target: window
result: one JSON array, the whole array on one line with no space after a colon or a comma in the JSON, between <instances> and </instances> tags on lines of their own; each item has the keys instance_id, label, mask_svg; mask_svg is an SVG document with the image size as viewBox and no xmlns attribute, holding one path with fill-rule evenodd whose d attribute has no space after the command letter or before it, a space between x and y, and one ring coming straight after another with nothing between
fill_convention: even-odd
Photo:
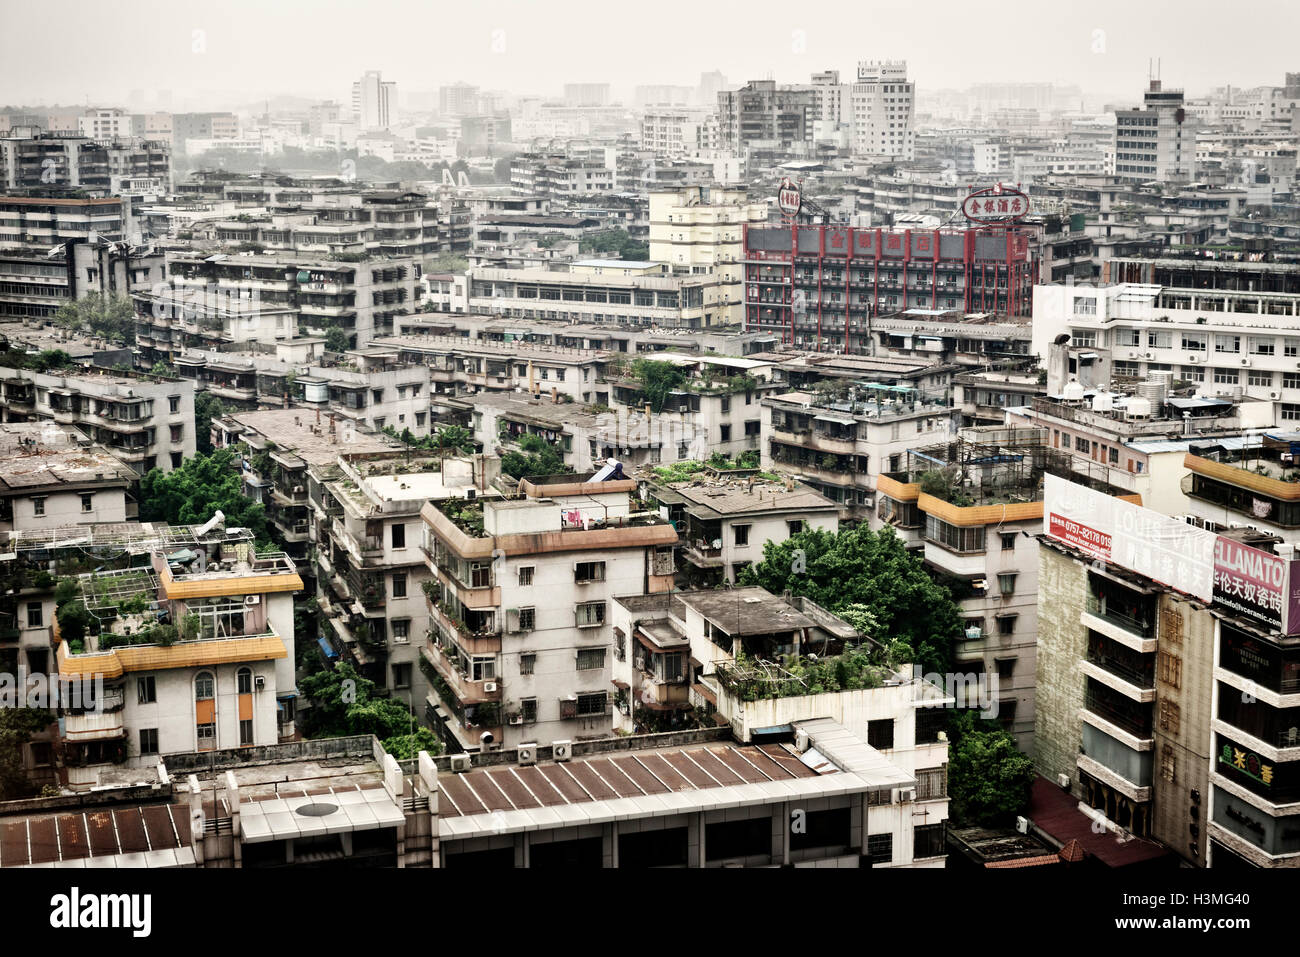
<instances>
[{"instance_id":1,"label":"window","mask_svg":"<svg viewBox=\"0 0 1300 957\"><path fill-rule=\"evenodd\" d=\"M155 676L137 677L137 696L139 704L147 704L156 702Z\"/></svg>"},{"instance_id":2,"label":"window","mask_svg":"<svg viewBox=\"0 0 1300 957\"><path fill-rule=\"evenodd\" d=\"M574 578L575 583L582 584L605 581L605 561L596 562L580 562L575 564Z\"/></svg>"},{"instance_id":3,"label":"window","mask_svg":"<svg viewBox=\"0 0 1300 957\"><path fill-rule=\"evenodd\" d=\"M1237 385L1239 382L1239 373L1235 370L1220 369L1216 368L1214 371L1213 381L1217 384Z\"/></svg>"},{"instance_id":4,"label":"window","mask_svg":"<svg viewBox=\"0 0 1300 957\"><path fill-rule=\"evenodd\" d=\"M1141 346L1141 334L1139 329L1126 328L1117 330L1115 334L1116 338L1115 345L1122 347L1131 347L1136 348Z\"/></svg>"},{"instance_id":5,"label":"window","mask_svg":"<svg viewBox=\"0 0 1300 957\"><path fill-rule=\"evenodd\" d=\"M1003 551L1014 550L1016 545L1017 533L1001 533L1001 543Z\"/></svg>"},{"instance_id":6,"label":"window","mask_svg":"<svg viewBox=\"0 0 1300 957\"><path fill-rule=\"evenodd\" d=\"M211 750L215 745L215 723L210 723L197 724L196 733L198 744L197 750Z\"/></svg>"},{"instance_id":7,"label":"window","mask_svg":"<svg viewBox=\"0 0 1300 957\"><path fill-rule=\"evenodd\" d=\"M536 723L538 710L536 698L525 698L520 700L521 708L521 712L524 723Z\"/></svg>"},{"instance_id":8,"label":"window","mask_svg":"<svg viewBox=\"0 0 1300 957\"><path fill-rule=\"evenodd\" d=\"M1071 344L1076 347L1081 347L1090 348L1096 346L1096 331L1072 330L1072 340Z\"/></svg>"},{"instance_id":9,"label":"window","mask_svg":"<svg viewBox=\"0 0 1300 957\"><path fill-rule=\"evenodd\" d=\"M211 672L202 672L196 676L195 683L195 695L196 701L212 700L214 697L214 678Z\"/></svg>"},{"instance_id":10,"label":"window","mask_svg":"<svg viewBox=\"0 0 1300 957\"><path fill-rule=\"evenodd\" d=\"M518 568L518 585L522 587L528 587L532 585L534 578L535 566L524 566Z\"/></svg>"},{"instance_id":11,"label":"window","mask_svg":"<svg viewBox=\"0 0 1300 957\"><path fill-rule=\"evenodd\" d=\"M1003 597L1007 597L1013 594L1017 577L1017 573L998 573L999 592Z\"/></svg>"},{"instance_id":12,"label":"window","mask_svg":"<svg viewBox=\"0 0 1300 957\"><path fill-rule=\"evenodd\" d=\"M593 649L579 649L576 658L576 670L582 671L603 669L605 661L605 648L595 648Z\"/></svg>"},{"instance_id":13,"label":"window","mask_svg":"<svg viewBox=\"0 0 1300 957\"><path fill-rule=\"evenodd\" d=\"M1182 379L1191 382L1205 382L1205 371L1203 367L1195 366L1183 366L1180 374Z\"/></svg>"},{"instance_id":14,"label":"window","mask_svg":"<svg viewBox=\"0 0 1300 957\"><path fill-rule=\"evenodd\" d=\"M576 627L595 627L604 624L606 608L605 602L601 601L580 604L576 606Z\"/></svg>"},{"instance_id":15,"label":"window","mask_svg":"<svg viewBox=\"0 0 1300 957\"><path fill-rule=\"evenodd\" d=\"M999 679L1010 679L1013 675L1016 663L1016 658L996 658L997 672Z\"/></svg>"},{"instance_id":16,"label":"window","mask_svg":"<svg viewBox=\"0 0 1300 957\"><path fill-rule=\"evenodd\" d=\"M412 666L410 663L394 663L392 667L394 689L403 690L411 688Z\"/></svg>"},{"instance_id":17,"label":"window","mask_svg":"<svg viewBox=\"0 0 1300 957\"><path fill-rule=\"evenodd\" d=\"M720 426L720 442L728 442L731 438L731 426L728 424L724 424Z\"/></svg>"},{"instance_id":18,"label":"window","mask_svg":"<svg viewBox=\"0 0 1300 957\"><path fill-rule=\"evenodd\" d=\"M1073 311L1074 315L1089 316L1096 315L1096 309L1097 301L1096 297L1089 297L1081 296L1075 298Z\"/></svg>"},{"instance_id":19,"label":"window","mask_svg":"<svg viewBox=\"0 0 1300 957\"><path fill-rule=\"evenodd\" d=\"M410 619L395 619L390 622L393 640L399 642L405 642L409 639L410 623Z\"/></svg>"},{"instance_id":20,"label":"window","mask_svg":"<svg viewBox=\"0 0 1300 957\"><path fill-rule=\"evenodd\" d=\"M154 728L140 730L140 755L158 754L158 729Z\"/></svg>"},{"instance_id":21,"label":"window","mask_svg":"<svg viewBox=\"0 0 1300 957\"><path fill-rule=\"evenodd\" d=\"M914 842L913 855L914 859L921 859L942 856L945 852L945 827L943 823L932 825L922 825L914 828Z\"/></svg>"},{"instance_id":22,"label":"window","mask_svg":"<svg viewBox=\"0 0 1300 957\"><path fill-rule=\"evenodd\" d=\"M39 497L33 497L32 501L33 505L33 514L37 516L43 516L45 513L45 497L41 496Z\"/></svg>"},{"instance_id":23,"label":"window","mask_svg":"<svg viewBox=\"0 0 1300 957\"><path fill-rule=\"evenodd\" d=\"M1251 354L1265 356L1271 356L1275 355L1275 339L1271 337L1252 337L1249 338Z\"/></svg>"},{"instance_id":24,"label":"window","mask_svg":"<svg viewBox=\"0 0 1300 957\"><path fill-rule=\"evenodd\" d=\"M725 414L730 412L730 396L722 396L720 402L721 402L720 411L721 413Z\"/></svg>"},{"instance_id":25,"label":"window","mask_svg":"<svg viewBox=\"0 0 1300 957\"><path fill-rule=\"evenodd\" d=\"M81 512L86 513L93 511L93 494L83 494L80 496L81 506Z\"/></svg>"},{"instance_id":26,"label":"window","mask_svg":"<svg viewBox=\"0 0 1300 957\"><path fill-rule=\"evenodd\" d=\"M169 413L178 413L180 410L181 396L171 396L169 399Z\"/></svg>"},{"instance_id":27,"label":"window","mask_svg":"<svg viewBox=\"0 0 1300 957\"><path fill-rule=\"evenodd\" d=\"M941 520L933 515L928 515L926 523L926 539L956 552L983 552L985 548L985 526L965 527L955 526Z\"/></svg>"},{"instance_id":28,"label":"window","mask_svg":"<svg viewBox=\"0 0 1300 957\"><path fill-rule=\"evenodd\" d=\"M393 549L398 549L405 548L406 544L405 533L405 524L398 523L391 526L391 544Z\"/></svg>"},{"instance_id":29,"label":"window","mask_svg":"<svg viewBox=\"0 0 1300 957\"><path fill-rule=\"evenodd\" d=\"M253 682L253 677L251 669L247 668L240 668L237 673L237 694L252 694Z\"/></svg>"},{"instance_id":30,"label":"window","mask_svg":"<svg viewBox=\"0 0 1300 957\"><path fill-rule=\"evenodd\" d=\"M1172 345L1172 333L1165 331L1148 330L1147 343L1149 348L1169 349Z\"/></svg>"},{"instance_id":31,"label":"window","mask_svg":"<svg viewBox=\"0 0 1300 957\"><path fill-rule=\"evenodd\" d=\"M1284 341L1283 351L1284 357L1295 358L1300 354L1300 339L1290 338L1286 338Z\"/></svg>"},{"instance_id":32,"label":"window","mask_svg":"<svg viewBox=\"0 0 1300 957\"><path fill-rule=\"evenodd\" d=\"M535 608L531 607L518 609L518 630L522 632L528 632L535 629Z\"/></svg>"},{"instance_id":33,"label":"window","mask_svg":"<svg viewBox=\"0 0 1300 957\"><path fill-rule=\"evenodd\" d=\"M1248 385L1258 387L1270 388L1273 384L1273 373L1268 371L1252 371L1248 371Z\"/></svg>"},{"instance_id":34,"label":"window","mask_svg":"<svg viewBox=\"0 0 1300 957\"><path fill-rule=\"evenodd\" d=\"M536 657L536 653L522 653L519 658L519 675L530 676L535 673Z\"/></svg>"},{"instance_id":35,"label":"window","mask_svg":"<svg viewBox=\"0 0 1300 957\"><path fill-rule=\"evenodd\" d=\"M1232 335L1215 335L1215 353L1240 353L1240 336Z\"/></svg>"},{"instance_id":36,"label":"window","mask_svg":"<svg viewBox=\"0 0 1300 957\"><path fill-rule=\"evenodd\" d=\"M252 719L241 719L239 722L239 742L240 746L250 746L254 744L253 723Z\"/></svg>"},{"instance_id":37,"label":"window","mask_svg":"<svg viewBox=\"0 0 1300 957\"><path fill-rule=\"evenodd\" d=\"M183 440L183 426L178 424L169 426L170 439L172 443L177 443Z\"/></svg>"},{"instance_id":38,"label":"window","mask_svg":"<svg viewBox=\"0 0 1300 957\"><path fill-rule=\"evenodd\" d=\"M603 692L598 693L578 694L576 704L576 712L578 716L593 715L601 715L606 713L606 705L607 695Z\"/></svg>"},{"instance_id":39,"label":"window","mask_svg":"<svg viewBox=\"0 0 1300 957\"><path fill-rule=\"evenodd\" d=\"M734 539L734 544L738 547L749 546L751 525L745 524L743 525L733 525Z\"/></svg>"},{"instance_id":40,"label":"window","mask_svg":"<svg viewBox=\"0 0 1300 957\"><path fill-rule=\"evenodd\" d=\"M866 856L870 865L874 866L878 864L886 865L892 862L892 834L887 833L876 835L868 835L866 849Z\"/></svg>"},{"instance_id":41,"label":"window","mask_svg":"<svg viewBox=\"0 0 1300 957\"><path fill-rule=\"evenodd\" d=\"M792 537L803 532L805 524L803 520L793 520L787 522L789 535Z\"/></svg>"},{"instance_id":42,"label":"window","mask_svg":"<svg viewBox=\"0 0 1300 957\"><path fill-rule=\"evenodd\" d=\"M1198 333L1182 333L1182 348L1188 351L1203 352L1207 351L1207 339L1205 335Z\"/></svg>"},{"instance_id":43,"label":"window","mask_svg":"<svg viewBox=\"0 0 1300 957\"><path fill-rule=\"evenodd\" d=\"M1019 615L1013 614L995 615L997 623L999 636L1009 636L1014 634L1016 619Z\"/></svg>"},{"instance_id":44,"label":"window","mask_svg":"<svg viewBox=\"0 0 1300 957\"><path fill-rule=\"evenodd\" d=\"M888 750L894 748L894 719L889 719L869 720L867 727L868 735L868 743L871 747L881 750Z\"/></svg>"},{"instance_id":45,"label":"window","mask_svg":"<svg viewBox=\"0 0 1300 957\"><path fill-rule=\"evenodd\" d=\"M43 627L43 607L41 602L29 602L27 605L27 628L38 628Z\"/></svg>"},{"instance_id":46,"label":"window","mask_svg":"<svg viewBox=\"0 0 1300 957\"><path fill-rule=\"evenodd\" d=\"M406 572L394 573L392 576L392 598L404 598L407 594L407 583L408 577Z\"/></svg>"}]
</instances>

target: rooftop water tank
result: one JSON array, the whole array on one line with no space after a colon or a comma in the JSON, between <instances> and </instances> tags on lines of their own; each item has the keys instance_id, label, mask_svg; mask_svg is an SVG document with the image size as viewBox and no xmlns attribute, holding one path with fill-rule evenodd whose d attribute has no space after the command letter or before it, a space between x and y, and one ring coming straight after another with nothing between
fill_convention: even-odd
<instances>
[{"instance_id":1,"label":"rooftop water tank","mask_svg":"<svg viewBox=\"0 0 1300 957\"><path fill-rule=\"evenodd\" d=\"M1092 408L1093 412L1106 413L1113 411L1114 405L1113 396L1108 392L1099 392L1092 397Z\"/></svg>"},{"instance_id":2,"label":"rooftop water tank","mask_svg":"<svg viewBox=\"0 0 1300 957\"><path fill-rule=\"evenodd\" d=\"M1126 407L1129 418L1149 418L1151 414L1152 406L1150 399L1140 397L1133 397L1128 402Z\"/></svg>"},{"instance_id":3,"label":"rooftop water tank","mask_svg":"<svg viewBox=\"0 0 1300 957\"><path fill-rule=\"evenodd\" d=\"M1076 380L1072 380L1064 386L1063 393L1063 398L1067 401L1082 401L1085 394L1085 388Z\"/></svg>"}]
</instances>

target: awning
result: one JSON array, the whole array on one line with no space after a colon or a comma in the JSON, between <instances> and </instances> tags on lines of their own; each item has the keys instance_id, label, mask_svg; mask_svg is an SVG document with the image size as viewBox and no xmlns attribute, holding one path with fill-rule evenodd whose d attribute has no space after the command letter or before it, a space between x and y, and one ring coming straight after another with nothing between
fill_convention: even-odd
<instances>
[{"instance_id":1,"label":"awning","mask_svg":"<svg viewBox=\"0 0 1300 957\"><path fill-rule=\"evenodd\" d=\"M839 416L827 414L815 414L814 419L820 421L826 421L844 425L852 425L856 424L856 420L848 416Z\"/></svg>"},{"instance_id":2,"label":"awning","mask_svg":"<svg viewBox=\"0 0 1300 957\"><path fill-rule=\"evenodd\" d=\"M1090 352L1083 353L1080 353L1077 357L1079 361L1086 362L1090 362L1095 361L1098 357L1096 353Z\"/></svg>"},{"instance_id":3,"label":"awning","mask_svg":"<svg viewBox=\"0 0 1300 957\"><path fill-rule=\"evenodd\" d=\"M317 642L322 651L328 659L338 658L338 654L325 636L317 638Z\"/></svg>"}]
</instances>

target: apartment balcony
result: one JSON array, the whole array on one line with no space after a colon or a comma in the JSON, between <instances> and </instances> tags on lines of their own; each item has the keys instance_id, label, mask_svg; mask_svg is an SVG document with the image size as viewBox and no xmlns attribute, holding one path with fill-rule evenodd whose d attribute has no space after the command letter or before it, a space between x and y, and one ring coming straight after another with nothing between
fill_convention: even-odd
<instances>
[{"instance_id":1,"label":"apartment balcony","mask_svg":"<svg viewBox=\"0 0 1300 957\"><path fill-rule=\"evenodd\" d=\"M420 651L423 657L433 668L457 700L460 707L495 703L499 705L502 700L500 685L497 681L475 681L470 679L460 671L454 660L436 643L427 642ZM494 690L486 690L490 684Z\"/></svg>"},{"instance_id":2,"label":"apartment balcony","mask_svg":"<svg viewBox=\"0 0 1300 957\"><path fill-rule=\"evenodd\" d=\"M1151 672L1143 673L1125 666L1110 658L1090 654L1086 660L1080 662L1080 670L1084 675L1097 681L1139 703L1149 703L1155 700L1154 676Z\"/></svg>"},{"instance_id":3,"label":"apartment balcony","mask_svg":"<svg viewBox=\"0 0 1300 957\"><path fill-rule=\"evenodd\" d=\"M64 740L70 742L107 741L125 738L127 734L123 711L119 709L115 711L95 712L88 712L81 714L68 714L64 720Z\"/></svg>"},{"instance_id":4,"label":"apartment balcony","mask_svg":"<svg viewBox=\"0 0 1300 957\"><path fill-rule=\"evenodd\" d=\"M471 655L499 654L502 649L502 633L500 628L495 625L496 617L492 626L474 629L464 622L449 615L438 602L433 601L431 596L428 605L432 621L446 632L455 636L456 643Z\"/></svg>"},{"instance_id":5,"label":"apartment balcony","mask_svg":"<svg viewBox=\"0 0 1300 957\"><path fill-rule=\"evenodd\" d=\"M1136 704L1129 706L1116 702L1112 696L1097 693L1090 687L1085 695L1085 720L1090 715L1120 732L1116 737L1138 750L1149 750L1152 742L1153 725L1150 706ZM1103 731L1109 728L1099 725Z\"/></svg>"},{"instance_id":6,"label":"apartment balcony","mask_svg":"<svg viewBox=\"0 0 1300 957\"><path fill-rule=\"evenodd\" d=\"M1084 623L1109 637L1113 637L1132 648L1133 639L1143 642L1151 641L1153 647L1137 649L1144 651L1154 651L1155 627L1154 616L1141 616L1090 595L1083 615ZM1126 641L1114 633L1117 629L1130 640Z\"/></svg>"},{"instance_id":7,"label":"apartment balcony","mask_svg":"<svg viewBox=\"0 0 1300 957\"><path fill-rule=\"evenodd\" d=\"M713 548L711 544L698 540L687 545L684 551L684 557L692 564L702 568L719 568L724 564L722 547Z\"/></svg>"},{"instance_id":8,"label":"apartment balcony","mask_svg":"<svg viewBox=\"0 0 1300 957\"><path fill-rule=\"evenodd\" d=\"M342 570L342 577L351 596L364 607L371 608L386 603L386 589L383 575L363 572L346 562Z\"/></svg>"}]
</instances>

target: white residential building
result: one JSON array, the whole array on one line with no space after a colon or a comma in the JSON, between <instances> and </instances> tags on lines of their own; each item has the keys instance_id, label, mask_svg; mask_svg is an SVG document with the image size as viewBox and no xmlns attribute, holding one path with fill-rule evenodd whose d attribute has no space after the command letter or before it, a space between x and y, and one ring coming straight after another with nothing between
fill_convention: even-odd
<instances>
[{"instance_id":1,"label":"white residential building","mask_svg":"<svg viewBox=\"0 0 1300 957\"><path fill-rule=\"evenodd\" d=\"M857 81L851 86L850 106L853 129L853 153L860 157L885 157L907 160L915 159L914 122L915 100L914 84L907 79L907 61L863 62L858 65Z\"/></svg>"},{"instance_id":2,"label":"white residential building","mask_svg":"<svg viewBox=\"0 0 1300 957\"><path fill-rule=\"evenodd\" d=\"M382 71L367 71L352 87L352 111L359 130L391 129L398 125L398 104L396 82L382 81Z\"/></svg>"}]
</instances>

